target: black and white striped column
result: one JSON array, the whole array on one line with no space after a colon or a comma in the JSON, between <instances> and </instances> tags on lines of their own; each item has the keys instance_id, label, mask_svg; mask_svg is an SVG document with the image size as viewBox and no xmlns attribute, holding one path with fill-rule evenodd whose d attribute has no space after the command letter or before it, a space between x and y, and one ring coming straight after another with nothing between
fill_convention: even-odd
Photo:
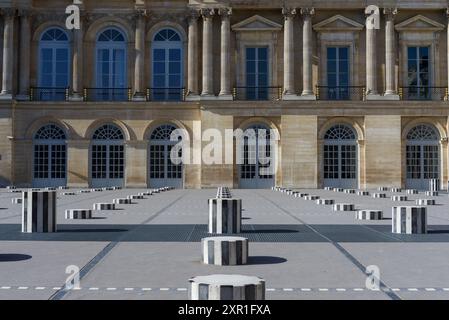
<instances>
[{"instance_id":1,"label":"black and white striped column","mask_svg":"<svg viewBox=\"0 0 449 320\"><path fill-rule=\"evenodd\" d=\"M214 198L209 200L209 233L218 234L225 234L240 233L241 229L242 209L242 199L222 199Z\"/></svg>"},{"instance_id":2,"label":"black and white striped column","mask_svg":"<svg viewBox=\"0 0 449 320\"><path fill-rule=\"evenodd\" d=\"M92 210L88 209L67 209L65 212L65 218L68 219L72 220L81 219L92 219Z\"/></svg>"},{"instance_id":3,"label":"black and white striped column","mask_svg":"<svg viewBox=\"0 0 449 320\"><path fill-rule=\"evenodd\" d=\"M189 279L190 284L189 299L193 300L265 300L265 280L259 277L240 275L226 275L216 274L218 275L199 276Z\"/></svg>"},{"instance_id":4,"label":"black and white striped column","mask_svg":"<svg viewBox=\"0 0 449 320\"><path fill-rule=\"evenodd\" d=\"M336 202L332 199L318 199L317 201L316 199L316 204L321 205L332 205Z\"/></svg>"},{"instance_id":5,"label":"black and white striped column","mask_svg":"<svg viewBox=\"0 0 449 320\"><path fill-rule=\"evenodd\" d=\"M132 200L127 198L115 198L117 199L113 199L113 203L116 204L132 204Z\"/></svg>"},{"instance_id":6,"label":"black and white striped column","mask_svg":"<svg viewBox=\"0 0 449 320\"><path fill-rule=\"evenodd\" d=\"M227 187L220 187L217 189L217 193L216 198L232 198L232 195L229 188Z\"/></svg>"},{"instance_id":7,"label":"black and white striped column","mask_svg":"<svg viewBox=\"0 0 449 320\"><path fill-rule=\"evenodd\" d=\"M11 200L12 204L22 204L22 198L12 198Z\"/></svg>"},{"instance_id":8,"label":"black and white striped column","mask_svg":"<svg viewBox=\"0 0 449 320\"><path fill-rule=\"evenodd\" d=\"M425 194L427 196L432 196L430 197L438 196L439 194L439 192L437 191L426 191Z\"/></svg>"},{"instance_id":9,"label":"black and white striped column","mask_svg":"<svg viewBox=\"0 0 449 320\"><path fill-rule=\"evenodd\" d=\"M384 193L373 193L372 196L374 198L386 198L386 194Z\"/></svg>"},{"instance_id":10,"label":"black and white striped column","mask_svg":"<svg viewBox=\"0 0 449 320\"><path fill-rule=\"evenodd\" d=\"M390 191L393 193L398 193L402 192L402 189L401 188L393 187L395 188L391 188Z\"/></svg>"},{"instance_id":11,"label":"black and white striped column","mask_svg":"<svg viewBox=\"0 0 449 320\"><path fill-rule=\"evenodd\" d=\"M342 203L338 203L333 205L333 211L354 211L355 209L355 208L354 204Z\"/></svg>"},{"instance_id":12,"label":"black and white striped column","mask_svg":"<svg viewBox=\"0 0 449 320\"><path fill-rule=\"evenodd\" d=\"M321 198L319 197L321 196L313 195L308 195L304 197L304 200L315 201Z\"/></svg>"},{"instance_id":13,"label":"black and white striped column","mask_svg":"<svg viewBox=\"0 0 449 320\"><path fill-rule=\"evenodd\" d=\"M381 210L358 210L356 214L356 219L361 220L382 220L383 218L383 211Z\"/></svg>"},{"instance_id":14,"label":"black and white striped column","mask_svg":"<svg viewBox=\"0 0 449 320\"><path fill-rule=\"evenodd\" d=\"M403 195L393 195L391 198L392 201L408 201L408 200L407 196Z\"/></svg>"},{"instance_id":15,"label":"black and white striped column","mask_svg":"<svg viewBox=\"0 0 449 320\"><path fill-rule=\"evenodd\" d=\"M357 195L362 196L368 196L370 195L369 191L359 190L358 192L357 190Z\"/></svg>"},{"instance_id":16,"label":"black and white striped column","mask_svg":"<svg viewBox=\"0 0 449 320\"><path fill-rule=\"evenodd\" d=\"M113 203L94 203L93 206L93 210L99 211L106 210L115 210L115 204Z\"/></svg>"},{"instance_id":17,"label":"black and white striped column","mask_svg":"<svg viewBox=\"0 0 449 320\"><path fill-rule=\"evenodd\" d=\"M436 192L440 191L440 179L429 179L429 191L436 191Z\"/></svg>"},{"instance_id":18,"label":"black and white striped column","mask_svg":"<svg viewBox=\"0 0 449 320\"><path fill-rule=\"evenodd\" d=\"M226 265L243 265L247 263L248 257L248 239L241 237L210 237L201 239L202 247L202 261L204 264L219 265L221 266Z\"/></svg>"},{"instance_id":19,"label":"black and white striped column","mask_svg":"<svg viewBox=\"0 0 449 320\"><path fill-rule=\"evenodd\" d=\"M406 190L406 193L410 195L420 194L419 193L419 191L415 189L410 189Z\"/></svg>"},{"instance_id":20,"label":"black and white striped column","mask_svg":"<svg viewBox=\"0 0 449 320\"><path fill-rule=\"evenodd\" d=\"M436 205L436 203L435 199L418 199L415 201L416 205L421 206L431 206Z\"/></svg>"},{"instance_id":21,"label":"black and white striped column","mask_svg":"<svg viewBox=\"0 0 449 320\"><path fill-rule=\"evenodd\" d=\"M24 191L22 194L22 232L27 233L49 233L57 231L56 212L57 195L55 191Z\"/></svg>"},{"instance_id":22,"label":"black and white striped column","mask_svg":"<svg viewBox=\"0 0 449 320\"><path fill-rule=\"evenodd\" d=\"M427 211L426 207L410 206L401 206L397 207L392 207L392 233L403 234L423 234L427 233Z\"/></svg>"}]
</instances>

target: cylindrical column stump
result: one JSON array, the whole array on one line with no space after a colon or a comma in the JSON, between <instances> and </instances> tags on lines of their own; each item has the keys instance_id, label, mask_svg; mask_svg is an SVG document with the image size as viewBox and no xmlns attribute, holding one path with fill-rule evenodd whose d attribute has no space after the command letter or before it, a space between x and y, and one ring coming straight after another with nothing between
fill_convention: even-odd
<instances>
[{"instance_id":1,"label":"cylindrical column stump","mask_svg":"<svg viewBox=\"0 0 449 320\"><path fill-rule=\"evenodd\" d=\"M356 190L352 189L346 189L345 188L344 193L349 194L355 194L356 192Z\"/></svg>"},{"instance_id":2,"label":"cylindrical column stump","mask_svg":"<svg viewBox=\"0 0 449 320\"><path fill-rule=\"evenodd\" d=\"M372 196L374 198L386 198L386 194L382 193L373 193Z\"/></svg>"},{"instance_id":3,"label":"cylindrical column stump","mask_svg":"<svg viewBox=\"0 0 449 320\"><path fill-rule=\"evenodd\" d=\"M435 199L417 199L415 203L417 204L415 205L422 206L432 206L436 204Z\"/></svg>"},{"instance_id":4,"label":"cylindrical column stump","mask_svg":"<svg viewBox=\"0 0 449 320\"><path fill-rule=\"evenodd\" d=\"M241 229L242 211L242 199L224 199L214 198L209 200L209 233L218 234L227 234L240 233Z\"/></svg>"},{"instance_id":5,"label":"cylindrical column stump","mask_svg":"<svg viewBox=\"0 0 449 320\"><path fill-rule=\"evenodd\" d=\"M12 204L22 204L22 198L12 198L11 200Z\"/></svg>"},{"instance_id":6,"label":"cylindrical column stump","mask_svg":"<svg viewBox=\"0 0 449 320\"><path fill-rule=\"evenodd\" d=\"M189 295L190 300L265 300L265 280L259 277L240 275L222 275L218 274L216 275L200 276L189 279L191 285Z\"/></svg>"},{"instance_id":7,"label":"cylindrical column stump","mask_svg":"<svg viewBox=\"0 0 449 320\"><path fill-rule=\"evenodd\" d=\"M408 200L407 196L403 195L395 195L391 197L391 200L394 201L406 201Z\"/></svg>"},{"instance_id":8,"label":"cylindrical column stump","mask_svg":"<svg viewBox=\"0 0 449 320\"><path fill-rule=\"evenodd\" d=\"M402 192L402 189L400 188L392 188L389 190L393 193L398 193Z\"/></svg>"},{"instance_id":9,"label":"cylindrical column stump","mask_svg":"<svg viewBox=\"0 0 449 320\"><path fill-rule=\"evenodd\" d=\"M118 199L114 199L113 202L115 204L132 204L132 200L127 198L116 198Z\"/></svg>"},{"instance_id":10,"label":"cylindrical column stump","mask_svg":"<svg viewBox=\"0 0 449 320\"><path fill-rule=\"evenodd\" d=\"M360 190L362 191L357 191L357 195L362 196L368 196L371 194L367 191L366 191Z\"/></svg>"},{"instance_id":11,"label":"cylindrical column stump","mask_svg":"<svg viewBox=\"0 0 449 320\"><path fill-rule=\"evenodd\" d=\"M308 196L308 195L309 194L305 193L298 192L294 194L294 197L298 198L302 198Z\"/></svg>"},{"instance_id":12,"label":"cylindrical column stump","mask_svg":"<svg viewBox=\"0 0 449 320\"><path fill-rule=\"evenodd\" d=\"M99 211L106 210L115 210L115 204L113 203L94 203L93 206L93 210Z\"/></svg>"},{"instance_id":13,"label":"cylindrical column stump","mask_svg":"<svg viewBox=\"0 0 449 320\"><path fill-rule=\"evenodd\" d=\"M219 265L243 265L247 263L248 257L248 239L241 237L209 237L202 239L202 261L204 264Z\"/></svg>"},{"instance_id":14,"label":"cylindrical column stump","mask_svg":"<svg viewBox=\"0 0 449 320\"><path fill-rule=\"evenodd\" d=\"M338 203L333 205L333 211L354 211L355 209L355 208L354 204L340 203Z\"/></svg>"},{"instance_id":15,"label":"cylindrical column stump","mask_svg":"<svg viewBox=\"0 0 449 320\"><path fill-rule=\"evenodd\" d=\"M69 209L65 211L65 218L68 219L72 220L83 219L92 219L92 210L88 209Z\"/></svg>"},{"instance_id":16,"label":"cylindrical column stump","mask_svg":"<svg viewBox=\"0 0 449 320\"><path fill-rule=\"evenodd\" d=\"M439 192L437 191L426 191L425 194L427 196L433 196L431 197L435 196L438 196L439 194Z\"/></svg>"},{"instance_id":17,"label":"cylindrical column stump","mask_svg":"<svg viewBox=\"0 0 449 320\"><path fill-rule=\"evenodd\" d=\"M316 199L316 204L321 205L332 205L336 202L332 199L318 199L317 201Z\"/></svg>"},{"instance_id":18,"label":"cylindrical column stump","mask_svg":"<svg viewBox=\"0 0 449 320\"><path fill-rule=\"evenodd\" d=\"M381 210L358 210L356 214L356 219L361 220L382 220L383 218L383 211Z\"/></svg>"},{"instance_id":19,"label":"cylindrical column stump","mask_svg":"<svg viewBox=\"0 0 449 320\"><path fill-rule=\"evenodd\" d=\"M427 211L426 207L402 206L397 207L392 207L392 233L403 234L423 234L427 233Z\"/></svg>"},{"instance_id":20,"label":"cylindrical column stump","mask_svg":"<svg viewBox=\"0 0 449 320\"><path fill-rule=\"evenodd\" d=\"M308 195L304 197L305 200L314 201L318 200L319 198L320 200L320 197L316 195Z\"/></svg>"},{"instance_id":21,"label":"cylindrical column stump","mask_svg":"<svg viewBox=\"0 0 449 320\"><path fill-rule=\"evenodd\" d=\"M439 191L440 189L440 180L438 179L429 179L429 191Z\"/></svg>"},{"instance_id":22,"label":"cylindrical column stump","mask_svg":"<svg viewBox=\"0 0 449 320\"><path fill-rule=\"evenodd\" d=\"M419 194L419 191L415 189L408 189L407 191L406 189L406 193L410 195Z\"/></svg>"},{"instance_id":23,"label":"cylindrical column stump","mask_svg":"<svg viewBox=\"0 0 449 320\"><path fill-rule=\"evenodd\" d=\"M55 191L24 191L22 194L22 232L27 233L51 233L57 231L56 216L56 209L57 195Z\"/></svg>"}]
</instances>

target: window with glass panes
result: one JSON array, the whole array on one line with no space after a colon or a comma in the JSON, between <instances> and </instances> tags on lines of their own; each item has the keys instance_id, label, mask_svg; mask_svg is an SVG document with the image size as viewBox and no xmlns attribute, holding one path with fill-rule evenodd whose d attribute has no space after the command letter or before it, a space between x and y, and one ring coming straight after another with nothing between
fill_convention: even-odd
<instances>
[{"instance_id":1,"label":"window with glass panes","mask_svg":"<svg viewBox=\"0 0 449 320\"><path fill-rule=\"evenodd\" d=\"M413 46L408 48L408 97L418 99L426 99L430 98L431 93L429 88L430 86L430 59L429 55L430 47L417 47Z\"/></svg>"},{"instance_id":2,"label":"window with glass panes","mask_svg":"<svg viewBox=\"0 0 449 320\"><path fill-rule=\"evenodd\" d=\"M269 84L268 63L268 47L247 47L246 50L246 96L247 100L267 100L268 98L269 92L268 88Z\"/></svg>"},{"instance_id":3,"label":"window with glass panes","mask_svg":"<svg viewBox=\"0 0 449 320\"><path fill-rule=\"evenodd\" d=\"M327 94L327 98L331 100L346 100L350 98L349 81L350 68L349 67L349 47L327 47L327 83L328 87Z\"/></svg>"}]
</instances>

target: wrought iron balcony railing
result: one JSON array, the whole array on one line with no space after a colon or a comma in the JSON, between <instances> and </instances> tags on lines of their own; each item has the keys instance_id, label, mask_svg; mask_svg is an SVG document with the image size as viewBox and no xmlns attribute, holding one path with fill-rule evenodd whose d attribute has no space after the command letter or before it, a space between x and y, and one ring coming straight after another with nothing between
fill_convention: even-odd
<instances>
[{"instance_id":1,"label":"wrought iron balcony railing","mask_svg":"<svg viewBox=\"0 0 449 320\"><path fill-rule=\"evenodd\" d=\"M359 101L364 101L366 97L366 90L364 86L316 86L316 92L317 100L331 100L336 101L340 100Z\"/></svg>"},{"instance_id":2,"label":"wrought iron balcony railing","mask_svg":"<svg viewBox=\"0 0 449 320\"><path fill-rule=\"evenodd\" d=\"M282 87L274 86L269 87L233 87L233 100L254 101L278 101L282 100Z\"/></svg>"},{"instance_id":3,"label":"wrought iron balcony railing","mask_svg":"<svg viewBox=\"0 0 449 320\"><path fill-rule=\"evenodd\" d=\"M31 87L30 90L30 101L68 101L69 97L69 88L67 87Z\"/></svg>"},{"instance_id":4,"label":"wrought iron balcony railing","mask_svg":"<svg viewBox=\"0 0 449 320\"><path fill-rule=\"evenodd\" d=\"M427 87L411 86L409 87L403 87L399 88L399 95L402 100L417 101L424 100L448 101L448 95L449 91L447 87Z\"/></svg>"},{"instance_id":5,"label":"wrought iron balcony railing","mask_svg":"<svg viewBox=\"0 0 449 320\"><path fill-rule=\"evenodd\" d=\"M146 100L149 101L185 101L186 95L186 89L184 88L147 88L146 93Z\"/></svg>"},{"instance_id":6,"label":"wrought iron balcony railing","mask_svg":"<svg viewBox=\"0 0 449 320\"><path fill-rule=\"evenodd\" d=\"M132 92L131 88L84 88L83 95L84 101L119 101L117 102L124 101L132 101Z\"/></svg>"}]
</instances>

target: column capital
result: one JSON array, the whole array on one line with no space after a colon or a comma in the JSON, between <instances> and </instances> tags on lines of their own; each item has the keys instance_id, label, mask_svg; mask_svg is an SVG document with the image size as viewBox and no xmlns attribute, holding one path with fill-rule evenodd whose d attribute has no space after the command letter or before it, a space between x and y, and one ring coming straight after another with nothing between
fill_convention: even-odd
<instances>
[{"instance_id":1,"label":"column capital","mask_svg":"<svg viewBox=\"0 0 449 320\"><path fill-rule=\"evenodd\" d=\"M232 8L228 7L226 7L218 9L218 13L223 19L225 18L229 18L232 14Z\"/></svg>"},{"instance_id":2,"label":"column capital","mask_svg":"<svg viewBox=\"0 0 449 320\"><path fill-rule=\"evenodd\" d=\"M289 8L285 7L283 8L282 9L282 13L285 19L290 18L294 18L294 17L297 13L297 9L295 8Z\"/></svg>"},{"instance_id":3,"label":"column capital","mask_svg":"<svg viewBox=\"0 0 449 320\"><path fill-rule=\"evenodd\" d=\"M446 9L446 15L448 19L449 17L449 7L447 8Z\"/></svg>"},{"instance_id":4,"label":"column capital","mask_svg":"<svg viewBox=\"0 0 449 320\"><path fill-rule=\"evenodd\" d=\"M7 18L13 18L15 17L17 13L17 9L15 8L2 8L0 11L1 15L5 16Z\"/></svg>"},{"instance_id":5,"label":"column capital","mask_svg":"<svg viewBox=\"0 0 449 320\"><path fill-rule=\"evenodd\" d=\"M383 12L387 20L392 21L394 20L398 12L398 9L396 8L384 8Z\"/></svg>"},{"instance_id":6,"label":"column capital","mask_svg":"<svg viewBox=\"0 0 449 320\"><path fill-rule=\"evenodd\" d=\"M205 19L212 19L215 14L215 9L211 8L202 8L201 10L200 8L200 13L204 20Z\"/></svg>"},{"instance_id":7,"label":"column capital","mask_svg":"<svg viewBox=\"0 0 449 320\"><path fill-rule=\"evenodd\" d=\"M18 12L18 16L21 17L29 17L33 16L35 12L31 9L27 8L21 8L16 12Z\"/></svg>"},{"instance_id":8,"label":"column capital","mask_svg":"<svg viewBox=\"0 0 449 320\"><path fill-rule=\"evenodd\" d=\"M200 16L200 11L197 9L190 9L188 12L187 19L189 23L196 23L198 19Z\"/></svg>"},{"instance_id":9,"label":"column capital","mask_svg":"<svg viewBox=\"0 0 449 320\"><path fill-rule=\"evenodd\" d=\"M135 8L134 13L134 17L137 18L146 18L150 15L148 15L148 10L144 8Z\"/></svg>"},{"instance_id":10,"label":"column capital","mask_svg":"<svg viewBox=\"0 0 449 320\"><path fill-rule=\"evenodd\" d=\"M300 12L303 17L306 18L311 18L315 13L315 9L313 8L301 8Z\"/></svg>"}]
</instances>

